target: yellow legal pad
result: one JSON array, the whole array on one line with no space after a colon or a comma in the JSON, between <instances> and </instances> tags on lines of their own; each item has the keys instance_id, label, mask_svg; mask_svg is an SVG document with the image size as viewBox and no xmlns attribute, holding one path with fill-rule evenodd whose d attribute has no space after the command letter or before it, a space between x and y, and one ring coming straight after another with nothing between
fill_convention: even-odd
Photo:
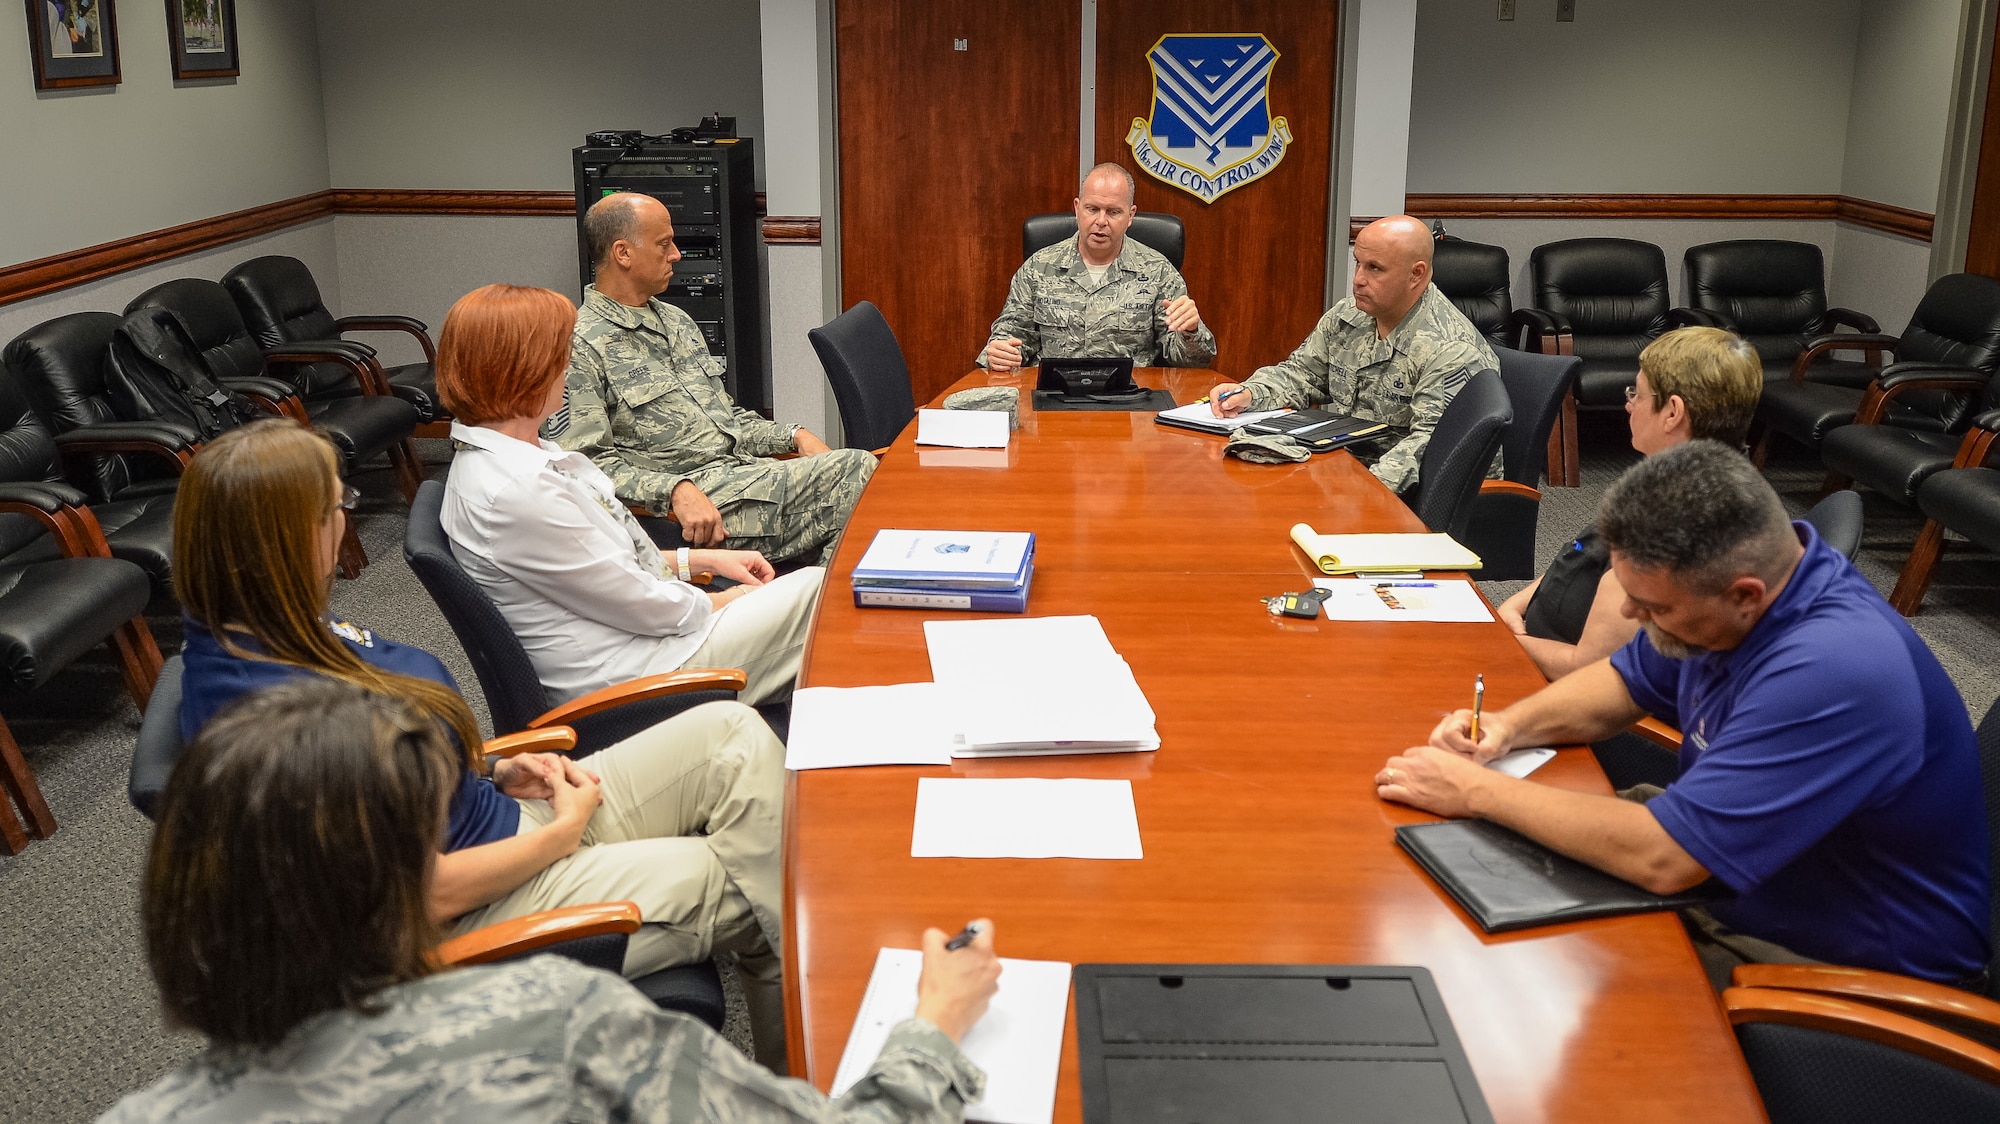
<instances>
[{"instance_id":1,"label":"yellow legal pad","mask_svg":"<svg viewBox=\"0 0 2000 1124\"><path fill-rule=\"evenodd\" d=\"M1407 533L1321 535L1304 523L1291 527L1290 537L1316 564L1323 573L1333 575L1367 571L1451 570L1479 570L1482 566L1481 558L1448 535Z\"/></svg>"}]
</instances>

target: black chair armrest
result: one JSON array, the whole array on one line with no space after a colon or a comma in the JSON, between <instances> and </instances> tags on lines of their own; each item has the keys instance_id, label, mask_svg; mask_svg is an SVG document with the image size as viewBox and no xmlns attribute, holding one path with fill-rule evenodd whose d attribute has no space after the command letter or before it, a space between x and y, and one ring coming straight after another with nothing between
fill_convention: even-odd
<instances>
[{"instance_id":1,"label":"black chair armrest","mask_svg":"<svg viewBox=\"0 0 2000 1124\"><path fill-rule=\"evenodd\" d=\"M1517 350L1541 352L1547 354L1568 354L1562 347L1573 334L1573 328L1565 316L1547 310L1531 308L1517 308L1510 313L1507 323L1507 339L1518 344Z\"/></svg>"},{"instance_id":2,"label":"black chair armrest","mask_svg":"<svg viewBox=\"0 0 2000 1124\"><path fill-rule=\"evenodd\" d=\"M2000 410L1993 410L1976 415L1971 422L1972 427L1991 431L2000 432Z\"/></svg>"},{"instance_id":3,"label":"black chair armrest","mask_svg":"<svg viewBox=\"0 0 2000 1124\"><path fill-rule=\"evenodd\" d=\"M59 456L67 462L68 458L121 453L145 454L163 459L175 466L176 474L187 466L200 443L198 435L182 427L161 421L99 422L56 435L54 442Z\"/></svg>"},{"instance_id":4,"label":"black chair armrest","mask_svg":"<svg viewBox=\"0 0 2000 1124\"><path fill-rule=\"evenodd\" d=\"M365 395L387 396L394 393L388 386L386 374L374 357L372 348L346 341L316 341L283 345L264 351L267 367L277 367L332 362L346 366L355 373L359 387Z\"/></svg>"},{"instance_id":5,"label":"black chair armrest","mask_svg":"<svg viewBox=\"0 0 2000 1124\"><path fill-rule=\"evenodd\" d=\"M247 376L217 379L220 385L249 397L261 408L274 415L290 417L304 425L310 425L309 417L296 387L283 379L269 376Z\"/></svg>"},{"instance_id":6,"label":"black chair armrest","mask_svg":"<svg viewBox=\"0 0 2000 1124\"><path fill-rule=\"evenodd\" d=\"M25 504L52 515L63 512L67 508L81 508L87 505L87 496L80 490L66 483L44 481L0 483L0 503Z\"/></svg>"},{"instance_id":7,"label":"black chair armrest","mask_svg":"<svg viewBox=\"0 0 2000 1124\"><path fill-rule=\"evenodd\" d=\"M412 317L396 315L359 315L339 318L335 326L343 333L357 331L400 331L415 337L422 347L427 361L435 363L435 348L425 323Z\"/></svg>"},{"instance_id":8,"label":"black chair armrest","mask_svg":"<svg viewBox=\"0 0 2000 1124\"><path fill-rule=\"evenodd\" d=\"M1735 332L1735 322L1724 314L1710 310L1688 307L1671 308L1666 315L1666 322L1669 330L1685 327L1696 326L1713 327Z\"/></svg>"},{"instance_id":9,"label":"black chair armrest","mask_svg":"<svg viewBox=\"0 0 2000 1124\"><path fill-rule=\"evenodd\" d=\"M1919 390L1934 390L1976 392L1983 390L1990 379L1990 373L1978 369L1923 362L1910 362L1891 365L1871 383L1855 416L1855 425L1879 425L1889 404L1901 394Z\"/></svg>"},{"instance_id":10,"label":"black chair armrest","mask_svg":"<svg viewBox=\"0 0 2000 1124\"><path fill-rule=\"evenodd\" d=\"M1790 378L1794 382L1803 382L1811 363L1824 355L1845 351L1865 351L1872 357L1869 361L1879 363L1883 352L1894 354L1900 343L1900 338L1878 333L1837 333L1817 336L1811 339L1797 357Z\"/></svg>"},{"instance_id":11,"label":"black chair armrest","mask_svg":"<svg viewBox=\"0 0 2000 1124\"><path fill-rule=\"evenodd\" d=\"M56 540L64 558L98 557L107 558L112 556L95 515L89 509L83 492L64 482L0 482L0 513L25 514L39 522Z\"/></svg>"},{"instance_id":12,"label":"black chair armrest","mask_svg":"<svg viewBox=\"0 0 2000 1124\"><path fill-rule=\"evenodd\" d=\"M1880 335L1881 331L1879 323L1873 318L1854 310L1841 307L1829 307L1822 314L1807 330L1810 335L1819 336L1832 334L1835 325L1845 326L1859 333Z\"/></svg>"}]
</instances>

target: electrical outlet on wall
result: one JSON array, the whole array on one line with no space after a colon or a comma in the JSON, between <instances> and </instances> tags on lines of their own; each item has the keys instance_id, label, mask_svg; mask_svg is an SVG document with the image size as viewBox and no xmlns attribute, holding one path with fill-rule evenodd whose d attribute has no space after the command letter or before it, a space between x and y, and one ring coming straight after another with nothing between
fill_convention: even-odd
<instances>
[{"instance_id":1,"label":"electrical outlet on wall","mask_svg":"<svg viewBox=\"0 0 2000 1124\"><path fill-rule=\"evenodd\" d=\"M1515 20L1516 0L1498 0L1498 20L1503 21L1511 21Z\"/></svg>"},{"instance_id":2,"label":"electrical outlet on wall","mask_svg":"<svg viewBox=\"0 0 2000 1124\"><path fill-rule=\"evenodd\" d=\"M1556 18L1557 22L1574 22L1575 18L1576 0L1558 0Z\"/></svg>"}]
</instances>

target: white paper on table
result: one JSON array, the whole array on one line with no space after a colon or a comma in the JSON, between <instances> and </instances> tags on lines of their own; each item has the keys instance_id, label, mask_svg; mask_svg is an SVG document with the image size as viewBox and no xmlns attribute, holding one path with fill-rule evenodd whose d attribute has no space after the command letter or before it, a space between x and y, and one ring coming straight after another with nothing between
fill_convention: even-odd
<instances>
[{"instance_id":1,"label":"white paper on table","mask_svg":"<svg viewBox=\"0 0 2000 1124\"><path fill-rule=\"evenodd\" d=\"M1536 770L1553 758L1556 750L1544 747L1515 750L1487 762L1486 767L1516 778L1523 778Z\"/></svg>"},{"instance_id":2,"label":"white paper on table","mask_svg":"<svg viewBox=\"0 0 2000 1124\"><path fill-rule=\"evenodd\" d=\"M948 701L937 685L927 682L850 688L813 687L794 690L785 767L794 770L894 764L949 765L954 732Z\"/></svg>"},{"instance_id":3,"label":"white paper on table","mask_svg":"<svg viewBox=\"0 0 2000 1124\"><path fill-rule=\"evenodd\" d=\"M988 1075L985 1098L966 1107L966 1119L984 1124L1049 1124L1052 1118L1071 978L1070 963L1002 958L999 989L982 1018L965 1035L959 1050ZM876 1060L894 1027L915 1014L922 955L918 950L882 948L830 1089L837 1098L865 1076Z\"/></svg>"},{"instance_id":4,"label":"white paper on table","mask_svg":"<svg viewBox=\"0 0 2000 1124\"><path fill-rule=\"evenodd\" d=\"M1048 691L1052 673L1090 670L1123 663L1094 615L963 620L932 620L923 622L934 682L989 688L1001 684L1036 687L1037 696Z\"/></svg>"},{"instance_id":5,"label":"white paper on table","mask_svg":"<svg viewBox=\"0 0 2000 1124\"><path fill-rule=\"evenodd\" d=\"M1008 415L1002 411L922 409L918 411L918 432L915 440L918 445L948 446L963 448L1004 448L1009 444L1010 428Z\"/></svg>"},{"instance_id":6,"label":"white paper on table","mask_svg":"<svg viewBox=\"0 0 2000 1124\"><path fill-rule=\"evenodd\" d=\"M1206 399L1191 404L1160 412L1158 417L1165 419L1183 421L1220 432L1229 432L1248 424L1282 415L1290 410L1248 411L1229 418L1216 417Z\"/></svg>"},{"instance_id":7,"label":"white paper on table","mask_svg":"<svg viewBox=\"0 0 2000 1124\"><path fill-rule=\"evenodd\" d=\"M1108 662L1096 663L1067 688L1051 690L1045 686L1033 690L1032 703L1023 705L1022 693L1031 689L1015 685L997 692L990 681L975 687L961 681L937 684L947 694L954 735L953 755L970 756L1022 751L1089 752L1096 750L1151 750L1159 748L1154 712L1125 662L1114 656Z\"/></svg>"},{"instance_id":8,"label":"white paper on table","mask_svg":"<svg viewBox=\"0 0 2000 1124\"><path fill-rule=\"evenodd\" d=\"M1464 580L1408 580L1315 578L1314 585L1329 592L1322 609L1329 620L1484 623L1495 619L1471 582Z\"/></svg>"},{"instance_id":9,"label":"white paper on table","mask_svg":"<svg viewBox=\"0 0 2000 1124\"><path fill-rule=\"evenodd\" d=\"M1143 857L1131 785L1129 780L1015 778L989 779L919 777L911 856L916 857L1139 859Z\"/></svg>"}]
</instances>

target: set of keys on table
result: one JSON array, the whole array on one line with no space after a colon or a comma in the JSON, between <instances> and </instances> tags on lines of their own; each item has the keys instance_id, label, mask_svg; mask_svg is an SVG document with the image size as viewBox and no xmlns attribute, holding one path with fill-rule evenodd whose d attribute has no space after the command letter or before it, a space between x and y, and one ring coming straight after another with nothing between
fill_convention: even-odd
<instances>
[{"instance_id":1,"label":"set of keys on table","mask_svg":"<svg viewBox=\"0 0 2000 1124\"><path fill-rule=\"evenodd\" d=\"M1330 595L1330 591L1317 587L1304 591L1283 593L1276 596L1258 599L1274 617L1280 615L1305 619L1314 619L1319 616L1323 603Z\"/></svg>"}]
</instances>

